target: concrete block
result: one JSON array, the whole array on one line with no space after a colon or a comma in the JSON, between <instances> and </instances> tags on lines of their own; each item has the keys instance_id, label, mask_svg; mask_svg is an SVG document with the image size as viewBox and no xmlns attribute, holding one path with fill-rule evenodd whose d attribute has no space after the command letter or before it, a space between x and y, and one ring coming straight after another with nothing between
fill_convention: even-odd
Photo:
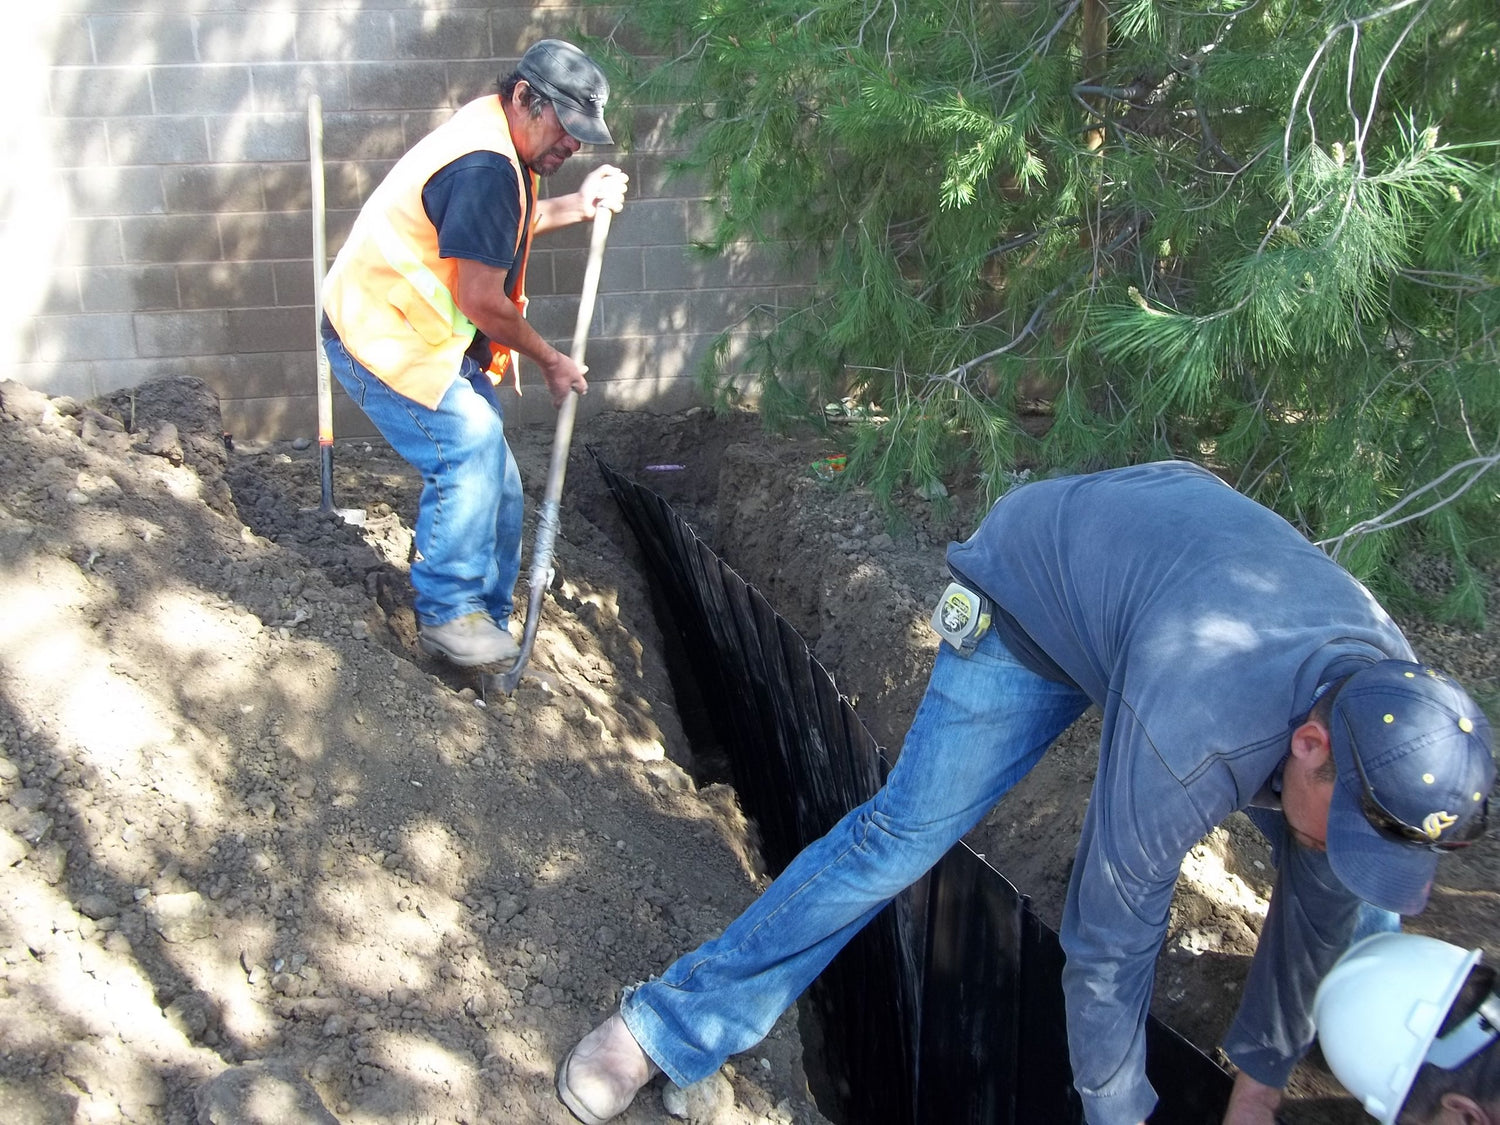
<instances>
[{"instance_id":1,"label":"concrete block","mask_svg":"<svg viewBox=\"0 0 1500 1125\"><path fill-rule=\"evenodd\" d=\"M689 321L699 330L716 332L742 321L751 308L787 308L781 293L773 287L764 288L739 286L726 288L706 288L681 294L688 308Z\"/></svg>"},{"instance_id":2,"label":"concrete block","mask_svg":"<svg viewBox=\"0 0 1500 1125\"><path fill-rule=\"evenodd\" d=\"M236 112L228 115L214 115L207 118L211 158L219 163L292 161L305 162L309 159L308 127L305 113L261 114Z\"/></svg>"},{"instance_id":3,"label":"concrete block","mask_svg":"<svg viewBox=\"0 0 1500 1125\"><path fill-rule=\"evenodd\" d=\"M296 39L298 20L294 13L266 11L266 5L254 5L251 12L203 12L196 17L198 61L208 64L233 63L254 63L275 60L291 61L297 58Z\"/></svg>"},{"instance_id":4,"label":"concrete block","mask_svg":"<svg viewBox=\"0 0 1500 1125\"><path fill-rule=\"evenodd\" d=\"M119 219L120 231L125 261L132 263L173 263L185 261L215 261L222 257L220 232L215 216L208 214L192 215L128 216Z\"/></svg>"},{"instance_id":5,"label":"concrete block","mask_svg":"<svg viewBox=\"0 0 1500 1125\"><path fill-rule=\"evenodd\" d=\"M330 261L342 246L359 212L351 210L330 211L326 215L326 238Z\"/></svg>"},{"instance_id":6,"label":"concrete block","mask_svg":"<svg viewBox=\"0 0 1500 1125\"><path fill-rule=\"evenodd\" d=\"M399 62L384 61L376 63L355 62L349 65L350 105L355 110L398 110L430 107L444 104L447 94L445 66L440 62L417 61Z\"/></svg>"},{"instance_id":7,"label":"concrete block","mask_svg":"<svg viewBox=\"0 0 1500 1125\"><path fill-rule=\"evenodd\" d=\"M313 268L311 261L281 261L272 263L274 283L274 304L281 306L300 306L311 307L314 302Z\"/></svg>"},{"instance_id":8,"label":"concrete block","mask_svg":"<svg viewBox=\"0 0 1500 1125\"><path fill-rule=\"evenodd\" d=\"M267 210L309 210L312 204L311 165L306 162L278 162L255 166L257 181L263 191L263 208ZM325 163L323 174L325 201L331 169ZM347 166L337 164L335 168Z\"/></svg>"},{"instance_id":9,"label":"concrete block","mask_svg":"<svg viewBox=\"0 0 1500 1125\"><path fill-rule=\"evenodd\" d=\"M610 237L611 244L621 246L647 246L680 245L688 242L687 204L678 200L658 200L634 197L612 223Z\"/></svg>"},{"instance_id":10,"label":"concrete block","mask_svg":"<svg viewBox=\"0 0 1500 1125\"><path fill-rule=\"evenodd\" d=\"M599 298L596 315L600 317L599 334L606 336L662 335L690 331L718 330L717 324L703 325L694 323L692 308L687 299L689 295L681 292L647 292L627 295L603 295Z\"/></svg>"},{"instance_id":11,"label":"concrete block","mask_svg":"<svg viewBox=\"0 0 1500 1125\"><path fill-rule=\"evenodd\" d=\"M598 396L595 409L621 411L647 411L655 413L679 412L709 404L696 378L690 375L671 375L655 374L647 377L602 383L588 398Z\"/></svg>"},{"instance_id":12,"label":"concrete block","mask_svg":"<svg viewBox=\"0 0 1500 1125\"><path fill-rule=\"evenodd\" d=\"M72 219L64 224L55 241L45 250L56 265L106 265L123 263L124 255L119 219L111 217L95 219Z\"/></svg>"},{"instance_id":13,"label":"concrete block","mask_svg":"<svg viewBox=\"0 0 1500 1125\"><path fill-rule=\"evenodd\" d=\"M60 117L144 116L154 113L150 71L147 67L92 67L54 67L49 74L49 104L52 115Z\"/></svg>"},{"instance_id":14,"label":"concrete block","mask_svg":"<svg viewBox=\"0 0 1500 1125\"><path fill-rule=\"evenodd\" d=\"M52 15L50 19L52 36L47 60L54 66L86 66L96 63L88 18L82 14Z\"/></svg>"},{"instance_id":15,"label":"concrete block","mask_svg":"<svg viewBox=\"0 0 1500 1125\"><path fill-rule=\"evenodd\" d=\"M507 75L513 67L501 64L494 59L449 61L446 67L447 83L447 104L456 107L464 104L477 97L494 93L499 79Z\"/></svg>"},{"instance_id":16,"label":"concrete block","mask_svg":"<svg viewBox=\"0 0 1500 1125\"><path fill-rule=\"evenodd\" d=\"M317 401L315 395L263 398L236 398L231 387L220 391L221 413L225 430L241 440L264 440L301 437L315 439L317 435ZM346 504L345 497L335 496L340 505ZM335 411L336 424L340 414L336 406ZM352 499L347 501L350 506L358 502ZM373 428L367 425L367 432L373 434ZM351 402L349 408L358 412Z\"/></svg>"},{"instance_id":17,"label":"concrete block","mask_svg":"<svg viewBox=\"0 0 1500 1125\"><path fill-rule=\"evenodd\" d=\"M98 167L64 170L61 175L75 215L91 217L110 215L150 215L163 213L166 209L159 168L151 166L114 167Z\"/></svg>"},{"instance_id":18,"label":"concrete block","mask_svg":"<svg viewBox=\"0 0 1500 1125\"><path fill-rule=\"evenodd\" d=\"M491 39L494 54L498 62L504 64L504 72L510 71L527 48L539 39L551 37L570 39L583 16L582 6L517 5L494 6L490 11Z\"/></svg>"},{"instance_id":19,"label":"concrete block","mask_svg":"<svg viewBox=\"0 0 1500 1125\"><path fill-rule=\"evenodd\" d=\"M392 14L394 37L394 57L400 59L429 59L444 60L492 57L489 10L484 8L443 11L424 7L413 11L399 11Z\"/></svg>"},{"instance_id":20,"label":"concrete block","mask_svg":"<svg viewBox=\"0 0 1500 1125\"><path fill-rule=\"evenodd\" d=\"M272 212L260 214L222 214L216 217L225 260L266 260L310 257L312 250L312 219L308 212Z\"/></svg>"},{"instance_id":21,"label":"concrete block","mask_svg":"<svg viewBox=\"0 0 1500 1125\"><path fill-rule=\"evenodd\" d=\"M654 49L628 20L621 19L629 8L610 8L591 3L578 9L574 14L584 33L591 36L608 37L614 46L639 58L649 58Z\"/></svg>"},{"instance_id":22,"label":"concrete block","mask_svg":"<svg viewBox=\"0 0 1500 1125\"><path fill-rule=\"evenodd\" d=\"M81 295L82 311L94 313L177 309L179 305L176 270L170 264L89 267L78 270L78 283Z\"/></svg>"},{"instance_id":23,"label":"concrete block","mask_svg":"<svg viewBox=\"0 0 1500 1125\"><path fill-rule=\"evenodd\" d=\"M137 354L131 316L126 314L39 316L32 319L35 335L34 352L22 357L23 361L45 363L133 356Z\"/></svg>"},{"instance_id":24,"label":"concrete block","mask_svg":"<svg viewBox=\"0 0 1500 1125\"><path fill-rule=\"evenodd\" d=\"M45 132L56 168L87 168L111 163L105 118L48 118L39 122Z\"/></svg>"},{"instance_id":25,"label":"concrete block","mask_svg":"<svg viewBox=\"0 0 1500 1125\"><path fill-rule=\"evenodd\" d=\"M722 207L715 200L706 199L699 201L686 201L684 205L687 222L685 242L692 243L698 242L709 243L717 241L723 217Z\"/></svg>"},{"instance_id":26,"label":"concrete block","mask_svg":"<svg viewBox=\"0 0 1500 1125\"><path fill-rule=\"evenodd\" d=\"M319 60L353 61L396 57L392 15L389 11L351 9L344 10L302 11L297 13L296 43L298 59L306 61ZM364 5L373 10L377 5Z\"/></svg>"},{"instance_id":27,"label":"concrete block","mask_svg":"<svg viewBox=\"0 0 1500 1125\"><path fill-rule=\"evenodd\" d=\"M324 146L325 160L385 161L395 162L406 150L403 116L398 113L351 112L324 114Z\"/></svg>"},{"instance_id":28,"label":"concrete block","mask_svg":"<svg viewBox=\"0 0 1500 1125\"><path fill-rule=\"evenodd\" d=\"M244 112L251 103L250 68L243 65L207 65L203 66L161 66L150 68L154 112L161 114L234 114Z\"/></svg>"},{"instance_id":29,"label":"concrete block","mask_svg":"<svg viewBox=\"0 0 1500 1125\"><path fill-rule=\"evenodd\" d=\"M232 261L184 264L176 268L177 291L180 295L180 307L184 309L216 309L268 305L275 301L274 266L267 262Z\"/></svg>"},{"instance_id":30,"label":"concrete block","mask_svg":"<svg viewBox=\"0 0 1500 1125\"><path fill-rule=\"evenodd\" d=\"M313 316L311 308L230 308L227 313L230 338L230 350L237 354L264 352L294 351L308 348Z\"/></svg>"},{"instance_id":31,"label":"concrete block","mask_svg":"<svg viewBox=\"0 0 1500 1125\"><path fill-rule=\"evenodd\" d=\"M349 107L347 69L343 63L287 62L251 66L252 101L251 110L258 113L297 113L306 116L309 97L316 92L321 100L323 113L347 111Z\"/></svg>"},{"instance_id":32,"label":"concrete block","mask_svg":"<svg viewBox=\"0 0 1500 1125\"><path fill-rule=\"evenodd\" d=\"M231 351L227 311L211 310L154 313L148 312L136 313L132 318L136 344L135 353L141 357L224 355Z\"/></svg>"},{"instance_id":33,"label":"concrete block","mask_svg":"<svg viewBox=\"0 0 1500 1125\"><path fill-rule=\"evenodd\" d=\"M336 442L341 439L362 439L375 443L381 443L385 440L363 412L339 386L335 385L332 398L333 430ZM367 498L336 495L336 502L342 505L364 504ZM311 434L316 433L316 417L314 417ZM310 400L316 410L316 396L312 396Z\"/></svg>"},{"instance_id":34,"label":"concrete block","mask_svg":"<svg viewBox=\"0 0 1500 1125\"><path fill-rule=\"evenodd\" d=\"M34 311L41 315L73 315L83 311L79 288L78 269L69 267L50 271L43 280L40 302Z\"/></svg>"},{"instance_id":35,"label":"concrete block","mask_svg":"<svg viewBox=\"0 0 1500 1125\"><path fill-rule=\"evenodd\" d=\"M676 154L660 152L645 152L631 155L631 166L626 169L632 177L632 187L642 198L663 199L682 199L700 207L710 201L712 192L706 176L696 169L686 169L673 166Z\"/></svg>"},{"instance_id":36,"label":"concrete block","mask_svg":"<svg viewBox=\"0 0 1500 1125\"><path fill-rule=\"evenodd\" d=\"M647 287L661 288L654 279L648 282L643 276L641 251L638 247L616 246L609 242L606 246L599 282L599 292L638 292ZM529 284L528 289L534 294L578 295L581 291L587 264L587 253L578 249L540 251L533 249L533 266L540 259L551 265L551 286L545 289ZM550 234L542 237L550 247Z\"/></svg>"},{"instance_id":37,"label":"concrete block","mask_svg":"<svg viewBox=\"0 0 1500 1125\"><path fill-rule=\"evenodd\" d=\"M89 17L96 60L101 65L186 64L197 62L191 16L185 13L157 11L149 14L94 14Z\"/></svg>"},{"instance_id":38,"label":"concrete block","mask_svg":"<svg viewBox=\"0 0 1500 1125\"><path fill-rule=\"evenodd\" d=\"M632 107L629 120L623 127L633 139L635 151L659 153L684 153L690 146L679 131L682 118L696 116L696 106L651 105L647 104Z\"/></svg>"},{"instance_id":39,"label":"concrete block","mask_svg":"<svg viewBox=\"0 0 1500 1125\"><path fill-rule=\"evenodd\" d=\"M728 262L716 257L709 257L689 246L644 247L640 251L644 259L644 274L653 289L695 289L728 285L730 268Z\"/></svg>"},{"instance_id":40,"label":"concrete block","mask_svg":"<svg viewBox=\"0 0 1500 1125\"><path fill-rule=\"evenodd\" d=\"M528 305L527 320L539 335L564 351L568 349L576 320L576 300L561 296L534 296Z\"/></svg>"},{"instance_id":41,"label":"concrete block","mask_svg":"<svg viewBox=\"0 0 1500 1125\"><path fill-rule=\"evenodd\" d=\"M207 212L262 211L267 206L262 184L261 170L253 164L204 164L163 168L160 173L168 211L172 213L193 212Z\"/></svg>"},{"instance_id":42,"label":"concrete block","mask_svg":"<svg viewBox=\"0 0 1500 1125\"><path fill-rule=\"evenodd\" d=\"M439 126L451 118L454 107L448 104L435 107L402 113L403 137L403 153L412 147ZM464 102L470 99L466 96Z\"/></svg>"},{"instance_id":43,"label":"concrete block","mask_svg":"<svg viewBox=\"0 0 1500 1125\"><path fill-rule=\"evenodd\" d=\"M553 268L554 254L534 244L528 261L526 279L526 290L529 296L534 299L553 295L559 292L554 283Z\"/></svg>"},{"instance_id":44,"label":"concrete block","mask_svg":"<svg viewBox=\"0 0 1500 1125\"><path fill-rule=\"evenodd\" d=\"M312 202L312 178L310 165L294 163L262 165L260 171L265 194L265 205L268 210L308 210ZM369 170L372 166L347 161L325 162L323 166L324 209L358 208L377 182ZM378 171L382 176L390 165L380 164Z\"/></svg>"},{"instance_id":45,"label":"concrete block","mask_svg":"<svg viewBox=\"0 0 1500 1125\"><path fill-rule=\"evenodd\" d=\"M176 164L195 164L209 160L208 134L203 118L194 116L111 118L105 124L108 141L108 160L115 165Z\"/></svg>"},{"instance_id":46,"label":"concrete block","mask_svg":"<svg viewBox=\"0 0 1500 1125\"><path fill-rule=\"evenodd\" d=\"M663 288L655 279L650 279L645 267L644 257L640 248L626 247L607 247L599 282L600 293L635 293L650 288ZM570 272L566 277L559 267L558 272L558 286L564 290L581 288L581 271L575 283Z\"/></svg>"},{"instance_id":47,"label":"concrete block","mask_svg":"<svg viewBox=\"0 0 1500 1125\"><path fill-rule=\"evenodd\" d=\"M720 256L727 268L728 283L737 286L774 285L803 279L812 267L811 261L796 262L788 259L784 246L766 246L742 242L727 246Z\"/></svg>"},{"instance_id":48,"label":"concrete block","mask_svg":"<svg viewBox=\"0 0 1500 1125\"><path fill-rule=\"evenodd\" d=\"M248 399L286 397L316 393L316 362L313 347L312 325L309 320L306 348L302 352L292 351L236 354L225 358L222 366L233 397Z\"/></svg>"},{"instance_id":49,"label":"concrete block","mask_svg":"<svg viewBox=\"0 0 1500 1125\"><path fill-rule=\"evenodd\" d=\"M359 178L360 194L354 205L357 209L365 201L395 165L397 161L393 159L382 161L359 161ZM330 197L330 207L332 202Z\"/></svg>"}]
</instances>

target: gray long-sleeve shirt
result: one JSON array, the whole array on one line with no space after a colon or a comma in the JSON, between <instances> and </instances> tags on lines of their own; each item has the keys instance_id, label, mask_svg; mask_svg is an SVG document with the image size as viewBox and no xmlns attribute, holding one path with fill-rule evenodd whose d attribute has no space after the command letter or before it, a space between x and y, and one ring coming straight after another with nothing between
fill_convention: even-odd
<instances>
[{"instance_id":1,"label":"gray long-sleeve shirt","mask_svg":"<svg viewBox=\"0 0 1500 1125\"><path fill-rule=\"evenodd\" d=\"M1072 873L1061 933L1072 1067L1090 1125L1132 1125L1145 1119L1157 1100L1144 1072L1144 1025L1175 880L1188 849L1230 813L1253 802L1288 752L1290 731L1309 710L1318 685L1378 659L1414 659L1402 633L1364 587L1282 519L1188 462L1167 462L1028 484L1002 497L969 540L949 547L949 567L997 603L996 627L1018 658L1046 677L1072 681L1103 710L1099 766ZM1285 839L1276 843L1278 878L1240 1009L1224 1045L1234 1062L1259 1081L1280 1087L1313 1037L1309 1008L1316 984L1349 939L1358 902L1336 879L1325 856Z\"/></svg>"}]
</instances>

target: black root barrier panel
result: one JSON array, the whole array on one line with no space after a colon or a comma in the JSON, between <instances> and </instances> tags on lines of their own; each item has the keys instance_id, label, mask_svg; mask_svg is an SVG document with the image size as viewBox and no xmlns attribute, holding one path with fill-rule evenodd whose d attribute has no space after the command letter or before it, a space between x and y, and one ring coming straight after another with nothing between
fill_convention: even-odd
<instances>
[{"instance_id":1,"label":"black root barrier panel","mask_svg":"<svg viewBox=\"0 0 1500 1125\"><path fill-rule=\"evenodd\" d=\"M960 843L920 883L899 897L854 939L813 985L806 998L820 1023L828 1087L840 1104L820 1107L833 1120L884 1125L1068 1125L1082 1122L1081 1105L1071 1083L1061 982L1063 955L1058 939L1003 876ZM799 635L707 546L658 494L620 475L589 449L645 554L653 581L675 629L730 763L745 812L761 826L766 862L778 873L800 849L874 794L889 768L873 738ZM1148 1026L1149 1075L1161 1099L1151 1125L1219 1125L1231 1084L1221 1067L1153 1017Z\"/></svg>"}]
</instances>

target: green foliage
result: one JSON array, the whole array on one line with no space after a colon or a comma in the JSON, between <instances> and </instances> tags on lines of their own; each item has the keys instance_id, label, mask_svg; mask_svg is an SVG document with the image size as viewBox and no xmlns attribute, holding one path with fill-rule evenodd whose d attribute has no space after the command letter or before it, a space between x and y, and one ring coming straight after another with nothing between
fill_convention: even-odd
<instances>
[{"instance_id":1,"label":"green foliage","mask_svg":"<svg viewBox=\"0 0 1500 1125\"><path fill-rule=\"evenodd\" d=\"M759 311L743 326L753 340L732 371L722 346L705 367L706 384L722 389L753 375L768 418L822 417L822 404L851 395L884 418L857 426L850 467L883 494L944 480L999 493L1019 465L1060 472L1178 455L1209 463L1317 538L1360 575L1379 579L1393 558L1416 547L1449 556L1455 576L1445 609L1468 618L1483 610L1473 558L1494 555L1500 503L1500 8L1491 0L1209 0L1118 0L1102 60L1085 80L1084 3L946 0L637 0L623 17L656 53L649 59L618 56L625 101L671 107L691 153L683 164L707 177L723 208L708 250L746 239L780 247L816 276L800 304ZM1022 404L1043 400L1051 427L1034 439L1017 425Z\"/></svg>"}]
</instances>

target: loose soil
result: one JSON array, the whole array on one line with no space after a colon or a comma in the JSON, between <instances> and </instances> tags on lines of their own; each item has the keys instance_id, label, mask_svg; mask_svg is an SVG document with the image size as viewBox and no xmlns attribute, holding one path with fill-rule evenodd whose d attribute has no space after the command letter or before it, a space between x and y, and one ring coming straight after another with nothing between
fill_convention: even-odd
<instances>
[{"instance_id":1,"label":"loose soil","mask_svg":"<svg viewBox=\"0 0 1500 1125\"><path fill-rule=\"evenodd\" d=\"M639 554L586 449L657 491L797 628L884 747L896 754L935 648L925 620L944 581L942 549L977 523L976 500L955 483L945 504L901 497L892 523L865 492L812 469L842 444L840 429L772 439L752 414L586 415L574 435L555 561L527 677L512 695L479 696L477 680L418 651L406 574L418 481L381 443L342 442L335 452L334 503L366 515L362 528L319 507L317 448L226 445L214 396L193 380L165 380L86 404L0 383L0 805L0 1120L7 1122L571 1122L551 1091L556 1059L617 1002L619 991L721 929L765 882L753 831L705 748L688 745ZM1155 1013L1209 1051L1227 1025L1264 909L1270 858L1255 832L1235 818L1196 848L1185 866L1156 986ZM1086 715L969 839L1055 925L1094 764L1097 724ZM658 1083L621 1120L816 1125L794 1013L766 1041L681 1099ZM1432 905L1410 928L1500 953L1500 845L1488 841L1444 862ZM1417 650L1492 698L1500 691L1498 634L1405 620ZM1287 1122L1361 1121L1315 1060L1298 1070ZM552 446L550 426L511 434L535 512Z\"/></svg>"}]
</instances>

